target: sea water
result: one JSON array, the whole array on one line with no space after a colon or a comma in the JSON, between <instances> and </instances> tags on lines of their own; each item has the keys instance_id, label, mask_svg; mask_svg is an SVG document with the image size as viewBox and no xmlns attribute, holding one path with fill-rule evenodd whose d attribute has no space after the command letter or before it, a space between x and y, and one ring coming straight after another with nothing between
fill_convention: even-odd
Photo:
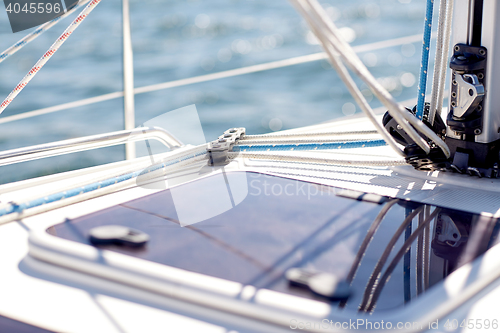
<instances>
[{"instance_id":1,"label":"sea water","mask_svg":"<svg viewBox=\"0 0 500 333\"><path fill-rule=\"evenodd\" d=\"M139 87L213 73L320 52L321 48L303 20L287 0L130 0L135 79L135 87ZM246 127L248 134L259 134L313 124L356 114L361 112L326 59L287 67L141 94L135 97L136 125L169 111L192 104L196 105L206 138L212 140L231 127ZM103 0L0 117L8 116L122 90L122 59L121 0ZM354 46L423 33L425 2L421 0L330 0L321 2L330 17L341 30L343 36ZM7 123L0 124L0 151L38 144L124 129L122 98ZM416 97L421 48L420 41L358 54L374 75L400 101ZM125 157L123 145L3 167L0 176L1 183L121 160ZM4 99L75 17L76 13L66 18L16 54L0 64L0 99ZM0 11L0 49L4 50L30 31L12 33L3 7ZM381 105L358 79L358 84L373 108Z\"/></svg>"}]
</instances>

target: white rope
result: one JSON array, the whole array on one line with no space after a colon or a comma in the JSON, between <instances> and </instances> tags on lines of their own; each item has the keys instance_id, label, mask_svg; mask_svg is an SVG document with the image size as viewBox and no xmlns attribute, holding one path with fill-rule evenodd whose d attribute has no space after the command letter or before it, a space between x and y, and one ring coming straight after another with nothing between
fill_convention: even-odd
<instances>
[{"instance_id":1,"label":"white rope","mask_svg":"<svg viewBox=\"0 0 500 333\"><path fill-rule=\"evenodd\" d=\"M436 51L434 68L432 89L430 105L428 121L432 125L434 122L435 113L439 110L436 110L439 91L441 75L442 65L443 67L442 59L444 55L443 52L444 48L443 47L444 37L446 26L446 16L447 0L440 0L440 4L438 24L438 28L436 46Z\"/></svg>"},{"instance_id":2,"label":"white rope","mask_svg":"<svg viewBox=\"0 0 500 333\"><path fill-rule=\"evenodd\" d=\"M52 45L49 49L37 62L23 79L19 83L14 89L0 105L0 115L5 109L15 98L33 78L36 74L48 61L62 45L73 32L83 21L86 17L95 7L102 0L92 0L82 11L79 15L68 27L63 33Z\"/></svg>"},{"instance_id":3,"label":"white rope","mask_svg":"<svg viewBox=\"0 0 500 333\"><path fill-rule=\"evenodd\" d=\"M256 135L247 135L243 136L240 140L256 140L263 139L267 140L272 139L287 139L304 137L308 138L313 137L333 136L354 135L378 134L378 131L374 130L366 130L364 131L355 131L333 132L312 132L290 133L272 133Z\"/></svg>"},{"instance_id":4,"label":"white rope","mask_svg":"<svg viewBox=\"0 0 500 333\"><path fill-rule=\"evenodd\" d=\"M335 53L339 53L346 62L345 58L351 59L351 65L355 68L354 72L362 78L368 75L361 72L364 66L349 46L343 39L338 37L336 28L328 18L326 14L321 12L322 8L318 3L318 8L313 7L309 1L307 6L300 0L291 0L296 3L299 10L304 16L327 52L331 48L335 49ZM411 137L414 141L418 143L424 151L431 151L427 144L409 124L398 114L391 114L396 120ZM373 117L370 117L370 112L366 107L367 103L363 101L364 97L360 99L356 98L357 93L353 93L353 97L374 124L381 135L385 138L390 136ZM391 136L387 141L400 155L404 155L401 150L395 143L391 144L394 141ZM348 73L343 65L338 65L340 77L346 76L340 72ZM370 81L365 83L370 87ZM316 17L314 17L307 12L309 11ZM344 82L349 88L349 84L345 81ZM314 10L319 8L320 12ZM376 91L373 93L378 97ZM397 150L393 147L397 147Z\"/></svg>"},{"instance_id":5,"label":"white rope","mask_svg":"<svg viewBox=\"0 0 500 333\"><path fill-rule=\"evenodd\" d=\"M436 112L441 112L443 102L443 98L446 79L448 57L448 53L450 41L451 27L453 6L454 0L441 0L440 7L438 29L436 47L436 52L432 91L428 121L432 125L434 122Z\"/></svg>"},{"instance_id":6,"label":"white rope","mask_svg":"<svg viewBox=\"0 0 500 333\"><path fill-rule=\"evenodd\" d=\"M389 112L408 134L422 149L428 153L430 149L427 143L408 123L409 121L414 125L416 119L394 100L390 94L385 90L371 74L357 56L352 51L349 45L340 37L337 29L328 17L321 6L314 0L306 0L311 9L311 13L315 15L318 22L323 22L323 29L318 30L321 32L324 31L329 39L332 46L339 45L343 47L338 50L344 60L357 75L370 87L373 92L389 110Z\"/></svg>"},{"instance_id":7,"label":"white rope","mask_svg":"<svg viewBox=\"0 0 500 333\"><path fill-rule=\"evenodd\" d=\"M0 54L0 63L23 48L26 45L37 38L50 28L55 25L62 19L72 14L75 10L81 6L86 4L89 0L82 0L68 11L62 15L57 17L54 19L42 25L37 29L20 40Z\"/></svg>"},{"instance_id":8,"label":"white rope","mask_svg":"<svg viewBox=\"0 0 500 333\"><path fill-rule=\"evenodd\" d=\"M362 94L345 67L340 60L337 54L337 51L332 48L326 41L324 36L318 32L321 30L316 26L315 21L308 16L306 11L297 0L293 0L291 1L297 4L297 8L306 19L317 36L320 40L328 56L333 67L334 67L355 100L366 115L383 138L399 155L404 157L404 154L401 149L392 137L386 132L378 121L373 111Z\"/></svg>"},{"instance_id":9,"label":"white rope","mask_svg":"<svg viewBox=\"0 0 500 333\"><path fill-rule=\"evenodd\" d=\"M255 140L243 139L238 140L237 144L244 145L274 145L289 144L312 143L343 143L360 141L360 138L338 139L324 139L326 138L320 139L302 139L279 139L271 140L259 139Z\"/></svg>"},{"instance_id":10,"label":"white rope","mask_svg":"<svg viewBox=\"0 0 500 333\"><path fill-rule=\"evenodd\" d=\"M403 107L397 103L394 99L376 80L366 68L352 50L348 44L339 37L338 31L316 0L291 0L298 8L302 8L303 13L307 16L309 16L308 21L311 25L319 27L317 30L325 37L319 40L328 40L328 45L337 51L349 67L352 70L368 85L376 97L388 108L390 113L409 135L424 151L429 152L430 148L427 143L412 127L413 126L420 132L435 142L443 151L446 156L450 157L450 151L446 144L429 128L415 117Z\"/></svg>"},{"instance_id":11,"label":"white rope","mask_svg":"<svg viewBox=\"0 0 500 333\"><path fill-rule=\"evenodd\" d=\"M448 0L448 5L446 17L446 28L444 41L442 63L441 70L440 87L437 99L437 103L436 110L442 111L443 106L443 101L445 93L445 86L447 70L448 62L448 52L450 45L452 22L454 3L455 0Z\"/></svg>"},{"instance_id":12,"label":"white rope","mask_svg":"<svg viewBox=\"0 0 500 333\"><path fill-rule=\"evenodd\" d=\"M237 153L228 153L229 159L241 158L268 160L275 162L292 162L316 164L329 165L352 166L388 166L407 165L406 160L383 160L361 161L345 160L341 159L323 158L292 155L269 154L263 153L243 153L241 152Z\"/></svg>"}]
</instances>

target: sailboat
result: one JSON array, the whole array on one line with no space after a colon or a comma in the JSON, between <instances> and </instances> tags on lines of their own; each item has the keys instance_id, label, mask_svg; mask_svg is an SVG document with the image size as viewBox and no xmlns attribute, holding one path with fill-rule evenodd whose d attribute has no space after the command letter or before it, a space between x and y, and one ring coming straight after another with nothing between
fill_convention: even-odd
<instances>
[{"instance_id":1,"label":"sailboat","mask_svg":"<svg viewBox=\"0 0 500 333\"><path fill-rule=\"evenodd\" d=\"M429 0L424 35L422 68L417 106L398 104L372 76L316 0L291 0L323 46L326 56L366 115L273 133L253 135L238 123L211 142L199 142L200 123L194 105L170 112L136 128L0 152L0 166L125 143L129 160L0 185L0 332L285 332L297 330L307 332L456 332L498 330L497 296L500 291L500 249L498 245L500 201L498 186L500 116L495 107L497 27L498 5L494 0L441 0L432 95L425 98L430 44L433 0ZM0 107L3 111L97 4L99 0L79 2L70 12L84 5L83 11L38 63ZM385 106L382 112L372 110L350 74L360 77ZM133 109L133 84L125 72L125 106ZM149 155L133 159L135 142L143 142ZM130 66L129 42L125 41L124 66ZM443 107L446 81L450 83L448 107ZM166 149L158 152L153 140ZM124 19L129 14L125 0Z\"/></svg>"}]
</instances>

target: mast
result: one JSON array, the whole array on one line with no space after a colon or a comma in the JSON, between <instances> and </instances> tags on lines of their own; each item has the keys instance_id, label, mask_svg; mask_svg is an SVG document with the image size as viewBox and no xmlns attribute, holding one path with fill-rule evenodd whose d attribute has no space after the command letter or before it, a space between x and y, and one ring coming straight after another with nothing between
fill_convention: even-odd
<instances>
[{"instance_id":1,"label":"mast","mask_svg":"<svg viewBox=\"0 0 500 333\"><path fill-rule=\"evenodd\" d=\"M447 125L446 140L452 155L452 167L456 170L482 176L497 177L500 145L500 93L493 93L500 88L500 62L494 60L500 57L500 35L495 32L500 31L500 20L495 19L500 17L500 4L495 0L456 0L453 17L452 57L450 61L451 75L449 110L446 121Z\"/></svg>"}]
</instances>

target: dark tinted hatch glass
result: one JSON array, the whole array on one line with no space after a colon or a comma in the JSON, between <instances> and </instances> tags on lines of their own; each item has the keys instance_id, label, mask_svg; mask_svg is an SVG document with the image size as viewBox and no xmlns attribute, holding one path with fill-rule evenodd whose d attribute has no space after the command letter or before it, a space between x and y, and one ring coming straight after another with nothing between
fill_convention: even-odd
<instances>
[{"instance_id":1,"label":"dark tinted hatch glass","mask_svg":"<svg viewBox=\"0 0 500 333\"><path fill-rule=\"evenodd\" d=\"M346 306L353 309L358 307L364 294L373 291L368 281L391 239L408 214L415 210L421 211L404 228L387 257L380 273L384 273L405 241L436 208L407 202L377 203L345 197L340 189L321 185L255 173L235 172L201 179L66 222L50 228L48 233L73 241L89 244L89 233L92 228L104 225L122 225L147 233L151 238L144 247L136 249L117 245L99 246L102 248L166 265L256 286L322 300L305 289L290 286L284 276L287 268L298 267L312 271L332 273L340 279L346 278L371 225L384 207L388 209L366 250L352 283L353 293ZM442 279L465 260L470 260L496 242L498 221L440 208L427 229L423 228L404 258L395 261L396 265L377 302L377 310L397 307ZM480 246L466 252L466 244L471 242L477 225L483 226Z\"/></svg>"}]
</instances>

